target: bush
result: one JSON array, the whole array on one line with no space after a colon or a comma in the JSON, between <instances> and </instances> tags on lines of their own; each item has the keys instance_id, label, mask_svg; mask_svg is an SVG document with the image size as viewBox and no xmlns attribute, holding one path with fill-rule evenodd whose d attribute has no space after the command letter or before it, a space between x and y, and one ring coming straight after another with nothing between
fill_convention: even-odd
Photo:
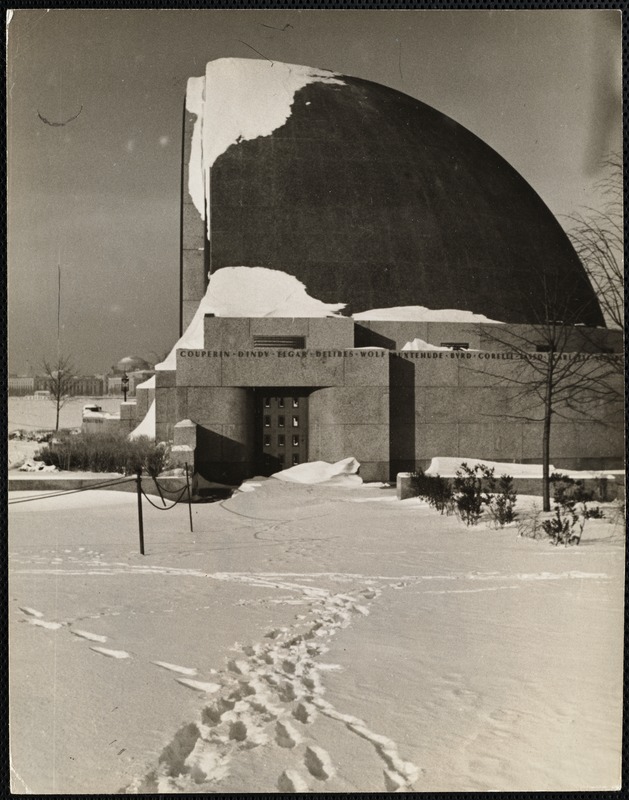
<instances>
[{"instance_id":1,"label":"bush","mask_svg":"<svg viewBox=\"0 0 629 800\"><path fill-rule=\"evenodd\" d=\"M592 501L594 497L594 492L585 488L584 482L554 472L551 477L555 506L554 515L551 519L543 521L542 526L554 545L563 544L567 546L571 544L578 545L582 537L586 521L595 518L603 518L604 514L598 506L588 508L587 503Z\"/></svg>"},{"instance_id":2,"label":"bush","mask_svg":"<svg viewBox=\"0 0 629 800\"><path fill-rule=\"evenodd\" d=\"M518 518L517 522L518 536L536 539L540 539L544 537L545 533L543 529L541 520L542 514L542 510L537 504L533 504L529 512L525 515Z\"/></svg>"},{"instance_id":3,"label":"bush","mask_svg":"<svg viewBox=\"0 0 629 800\"><path fill-rule=\"evenodd\" d=\"M466 463L462 463L453 482L438 475L426 475L421 468L411 474L412 485L415 495L424 499L441 513L451 514L456 510L461 519L469 526L477 524L484 510L488 510L496 525L501 527L514 521L516 517L514 508L517 498L517 494L513 486L513 477L503 474L497 481L494 476L494 469L479 463L471 469Z\"/></svg>"},{"instance_id":4,"label":"bush","mask_svg":"<svg viewBox=\"0 0 629 800\"><path fill-rule=\"evenodd\" d=\"M433 507L441 513L452 513L454 506L453 491L450 482L446 479L438 475L426 475L421 468L412 474L412 483L416 496L420 497L425 500Z\"/></svg>"},{"instance_id":5,"label":"bush","mask_svg":"<svg viewBox=\"0 0 629 800\"><path fill-rule=\"evenodd\" d=\"M517 494L513 485L513 478L508 475L501 475L498 481L497 493L491 496L489 504L489 511L495 522L499 527L503 527L508 524L514 521L516 517L516 513L514 509L517 501Z\"/></svg>"},{"instance_id":6,"label":"bush","mask_svg":"<svg viewBox=\"0 0 629 800\"><path fill-rule=\"evenodd\" d=\"M53 465L63 470L82 470L94 472L120 472L126 474L134 474L141 469L154 477L167 467L169 459L169 448L163 443L157 444L146 437L130 440L123 435L82 434L64 435L39 451L35 457L48 465Z\"/></svg>"},{"instance_id":7,"label":"bush","mask_svg":"<svg viewBox=\"0 0 629 800\"><path fill-rule=\"evenodd\" d=\"M457 511L462 520L469 526L477 524L482 514L484 507L489 507L494 496L484 489L486 485L489 489L495 488L494 468L489 468L482 464L478 464L471 468L464 461L456 472L454 482L455 500Z\"/></svg>"},{"instance_id":8,"label":"bush","mask_svg":"<svg viewBox=\"0 0 629 800\"><path fill-rule=\"evenodd\" d=\"M555 513L553 517L542 522L542 528L555 545L562 544L566 546L569 544L578 543L577 537L574 535L573 530L578 520L578 516L574 511L572 503L563 504L557 503L555 506Z\"/></svg>"}]
</instances>

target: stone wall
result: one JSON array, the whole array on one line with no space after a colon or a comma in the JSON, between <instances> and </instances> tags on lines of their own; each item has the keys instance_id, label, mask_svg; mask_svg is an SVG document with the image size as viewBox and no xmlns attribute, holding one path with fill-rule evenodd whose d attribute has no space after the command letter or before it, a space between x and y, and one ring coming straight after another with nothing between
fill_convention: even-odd
<instances>
[{"instance_id":1,"label":"stone wall","mask_svg":"<svg viewBox=\"0 0 629 800\"><path fill-rule=\"evenodd\" d=\"M421 322L382 320L355 320L354 347L383 347L390 350L401 350L406 343L418 338L434 346L440 346L445 342L467 343L469 350L498 352L521 349L525 343L545 345L545 337L543 328L530 325L498 324L471 322ZM574 327L570 332L562 349L566 351L595 353L609 351L622 354L624 348L622 331L598 328Z\"/></svg>"},{"instance_id":2,"label":"stone wall","mask_svg":"<svg viewBox=\"0 0 629 800\"><path fill-rule=\"evenodd\" d=\"M296 387L311 389L309 404L309 460L335 461L353 454L361 463L361 475L369 480L388 478L388 355L381 351L264 349L260 350L180 350L177 354L177 369L175 373L161 373L156 387L158 439L170 432L174 403L174 421L189 419L198 424L195 466L205 477L226 482L251 475L255 470L254 388ZM165 375L175 375L175 386L171 385L172 378Z\"/></svg>"},{"instance_id":3,"label":"stone wall","mask_svg":"<svg viewBox=\"0 0 629 800\"><path fill-rule=\"evenodd\" d=\"M427 466L435 455L530 463L541 462L543 407L540 399L521 391L532 383L533 369L507 346L536 332L531 326L495 326L455 323L372 322L355 324L356 343L365 341L364 336L380 337L362 346L382 349L351 348L352 320L345 318L304 319L242 318L234 319L205 317L205 349L178 349L176 371L156 373L156 440L173 440L175 423L190 419L196 426L195 466L204 476L222 482L235 482L256 472L255 390L304 389L309 397L309 460L335 461L351 455L361 462L361 475L367 480L385 480L400 472ZM623 421L620 407L614 411L591 395L590 402L552 418L551 457L557 468L620 469L624 456ZM574 350L618 350L622 342L619 332L576 328L572 333ZM474 351L401 351L387 349L417 337L439 345L445 340L488 348ZM303 336L308 349L254 347L255 336ZM585 376L588 368L598 370L606 357L565 355L564 362ZM150 397L138 394L138 418ZM487 328L500 330L501 345ZM534 356L543 363L545 353Z\"/></svg>"},{"instance_id":4,"label":"stone wall","mask_svg":"<svg viewBox=\"0 0 629 800\"><path fill-rule=\"evenodd\" d=\"M529 390L538 377L533 368L524 362L508 358L509 353L405 353L391 355L391 473L428 466L433 456L452 456L527 463L541 463L543 404L541 398L533 396ZM551 433L551 461L558 467L581 469L621 468L623 463L622 408L598 403L595 391L581 397L579 405L571 410L559 407L553 419ZM601 366L595 358L578 366L584 381ZM618 389L621 384L620 374L617 379Z\"/></svg>"}]
</instances>

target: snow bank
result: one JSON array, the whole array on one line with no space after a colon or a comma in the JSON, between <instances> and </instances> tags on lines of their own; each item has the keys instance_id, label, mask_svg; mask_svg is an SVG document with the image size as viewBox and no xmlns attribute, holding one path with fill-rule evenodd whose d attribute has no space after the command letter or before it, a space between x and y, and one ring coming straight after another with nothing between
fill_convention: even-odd
<instances>
[{"instance_id":1,"label":"snow bank","mask_svg":"<svg viewBox=\"0 0 629 800\"><path fill-rule=\"evenodd\" d=\"M322 461L317 461L300 464L274 474L270 477L283 481L307 484L360 485L363 480L356 474L360 466L359 462L352 456L332 464Z\"/></svg>"},{"instance_id":2,"label":"snow bank","mask_svg":"<svg viewBox=\"0 0 629 800\"><path fill-rule=\"evenodd\" d=\"M624 479L625 474L625 470L598 471L576 470L559 469L554 470L559 474L563 475L576 480L597 479L604 478L610 480L616 480L616 478Z\"/></svg>"},{"instance_id":3,"label":"snow bank","mask_svg":"<svg viewBox=\"0 0 629 800\"><path fill-rule=\"evenodd\" d=\"M447 351L451 349L447 347L433 345L420 338L416 338L407 342L401 349L404 351L430 351L434 350L441 351Z\"/></svg>"},{"instance_id":4,"label":"snow bank","mask_svg":"<svg viewBox=\"0 0 629 800\"><path fill-rule=\"evenodd\" d=\"M53 472L58 471L56 465L47 465L42 461L37 461L28 459L19 467L19 471L26 472Z\"/></svg>"},{"instance_id":5,"label":"snow bank","mask_svg":"<svg viewBox=\"0 0 629 800\"><path fill-rule=\"evenodd\" d=\"M496 462L483 459L473 458L445 457L434 457L425 473L431 475L439 474L444 477L453 476L460 467L463 462L472 468L479 463L491 468L495 468L495 475L507 474L519 478L542 478L542 464L525 464L505 462ZM555 469L551 464L550 469L551 474Z\"/></svg>"},{"instance_id":6,"label":"snow bank","mask_svg":"<svg viewBox=\"0 0 629 800\"><path fill-rule=\"evenodd\" d=\"M190 78L187 88L186 109L197 116L194 128L189 166L189 191L196 208L207 221L208 239L210 235L210 171L217 158L231 146L239 142L269 135L286 123L290 115L295 93L307 85L316 82L344 85L344 81L331 72L310 67L265 60L223 58L211 61L206 66L205 78Z\"/></svg>"},{"instance_id":7,"label":"snow bank","mask_svg":"<svg viewBox=\"0 0 629 800\"><path fill-rule=\"evenodd\" d=\"M155 389L156 380L154 375L142 383L136 386L136 392L138 388L139 389Z\"/></svg>"},{"instance_id":8,"label":"snow bank","mask_svg":"<svg viewBox=\"0 0 629 800\"><path fill-rule=\"evenodd\" d=\"M143 436L147 437L151 439L155 439L156 416L155 401L153 400L145 417L128 436L129 439L134 439Z\"/></svg>"},{"instance_id":9,"label":"snow bank","mask_svg":"<svg viewBox=\"0 0 629 800\"><path fill-rule=\"evenodd\" d=\"M354 319L361 320L384 321L388 320L397 321L432 322L438 321L470 323L471 322L504 324L499 321L490 319L483 315L464 310L450 309L441 309L435 310L420 306L404 306L400 307L378 308L353 314Z\"/></svg>"},{"instance_id":10,"label":"snow bank","mask_svg":"<svg viewBox=\"0 0 629 800\"><path fill-rule=\"evenodd\" d=\"M444 477L452 477L464 461L471 467L481 464L494 469L496 475L507 474L516 478L523 478L542 479L542 464L526 464L506 462L498 462L475 458L435 457L426 471L429 475L439 474ZM624 471L581 471L558 469L550 464L549 469L550 474L556 472L575 479L587 479L606 478L610 480L615 480L617 475L624 476Z\"/></svg>"},{"instance_id":11,"label":"snow bank","mask_svg":"<svg viewBox=\"0 0 629 800\"><path fill-rule=\"evenodd\" d=\"M224 267L211 275L207 291L187 329L175 345L164 362L156 365L156 370L174 370L176 366L176 350L180 348L204 348L204 318L207 313L220 317L320 317L333 316L344 307L344 303L328 304L311 297L307 293L305 285L294 276L280 270L257 267L241 267Z\"/></svg>"}]
</instances>

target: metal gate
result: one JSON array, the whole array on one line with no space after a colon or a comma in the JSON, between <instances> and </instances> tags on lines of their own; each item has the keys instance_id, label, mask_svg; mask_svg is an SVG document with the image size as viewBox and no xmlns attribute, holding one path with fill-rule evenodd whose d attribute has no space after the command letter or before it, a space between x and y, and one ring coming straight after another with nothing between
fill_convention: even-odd
<instances>
[{"instance_id":1,"label":"metal gate","mask_svg":"<svg viewBox=\"0 0 629 800\"><path fill-rule=\"evenodd\" d=\"M308 461L308 396L301 390L271 388L271 389L256 389L256 415L258 467L262 474L266 475Z\"/></svg>"}]
</instances>

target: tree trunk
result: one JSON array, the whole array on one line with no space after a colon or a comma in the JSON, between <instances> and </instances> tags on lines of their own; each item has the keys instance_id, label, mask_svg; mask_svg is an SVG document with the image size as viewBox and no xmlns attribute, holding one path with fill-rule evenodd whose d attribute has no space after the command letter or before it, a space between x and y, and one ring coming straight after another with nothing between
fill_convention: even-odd
<instances>
[{"instance_id":1,"label":"tree trunk","mask_svg":"<svg viewBox=\"0 0 629 800\"><path fill-rule=\"evenodd\" d=\"M549 359L546 381L546 388L544 400L544 413L542 447L543 487L543 511L547 512L551 510L550 503L550 475L549 471L550 461L550 445L551 423L553 410L552 405L553 375L552 361L553 353Z\"/></svg>"},{"instance_id":2,"label":"tree trunk","mask_svg":"<svg viewBox=\"0 0 629 800\"><path fill-rule=\"evenodd\" d=\"M56 421L55 432L57 433L59 429L60 406L60 404L59 397L58 399L57 397L56 408Z\"/></svg>"}]
</instances>

